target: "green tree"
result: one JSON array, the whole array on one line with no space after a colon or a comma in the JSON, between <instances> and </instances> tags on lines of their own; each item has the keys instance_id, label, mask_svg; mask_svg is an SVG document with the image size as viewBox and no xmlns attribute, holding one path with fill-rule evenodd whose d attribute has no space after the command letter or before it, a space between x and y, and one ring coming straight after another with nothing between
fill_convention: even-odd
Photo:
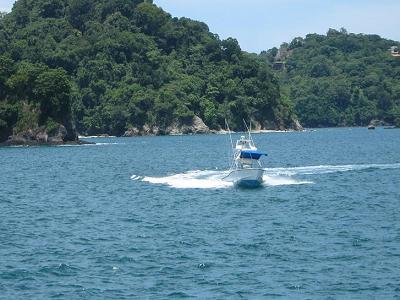
<instances>
[{"instance_id":1,"label":"green tree","mask_svg":"<svg viewBox=\"0 0 400 300\"><path fill-rule=\"evenodd\" d=\"M42 72L44 73L39 74L35 81L35 86L33 90L36 99L40 104L42 114L52 117L58 120L62 120L65 115L70 115L70 102L71 84L64 70L60 69L52 69Z\"/></svg>"},{"instance_id":2,"label":"green tree","mask_svg":"<svg viewBox=\"0 0 400 300\"><path fill-rule=\"evenodd\" d=\"M12 59L7 56L0 55L0 99L4 98L9 94L8 87L6 83L9 77L14 73L15 67L15 63Z\"/></svg>"},{"instance_id":3,"label":"green tree","mask_svg":"<svg viewBox=\"0 0 400 300\"><path fill-rule=\"evenodd\" d=\"M396 42L384 39L376 35L352 34L343 29L338 30L330 29L326 35L309 34L300 43L290 46L291 50L286 59L286 68L277 72L283 90L287 91L287 96L294 102L295 112L305 126L342 126L365 125L369 123L371 119L376 118L393 123L395 119L393 113L400 104L396 86L399 86L399 71L400 61L391 58L387 49ZM268 55L259 56L266 61L273 62Z\"/></svg>"}]
</instances>

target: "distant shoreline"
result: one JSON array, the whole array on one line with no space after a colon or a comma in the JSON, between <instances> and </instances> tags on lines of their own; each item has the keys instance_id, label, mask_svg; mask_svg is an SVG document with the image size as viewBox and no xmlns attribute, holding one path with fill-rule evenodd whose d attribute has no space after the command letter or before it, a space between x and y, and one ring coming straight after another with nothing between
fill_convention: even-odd
<instances>
[{"instance_id":1,"label":"distant shoreline","mask_svg":"<svg viewBox=\"0 0 400 300\"><path fill-rule=\"evenodd\" d=\"M229 131L225 130L210 130L209 132L199 133L185 133L163 134L152 134L154 133L146 134L140 134L132 136L115 136L106 134L92 135L84 136L86 135L78 135L79 139L105 138L115 138L124 137L122 138L131 137L135 137L158 136L182 136L205 135L222 135L229 134ZM268 133L279 133L296 132L309 131L309 129L299 130L288 129L286 130L255 130L251 131L251 134ZM248 132L242 131L231 131L232 134L241 133L246 133Z\"/></svg>"},{"instance_id":2,"label":"distant shoreline","mask_svg":"<svg viewBox=\"0 0 400 300\"><path fill-rule=\"evenodd\" d=\"M155 137L166 136L183 136L206 135L225 135L230 133L225 130L210 130L210 132L204 133L185 133L157 135L155 134L141 134L133 136L117 136L105 134L93 135L84 136L83 134L78 136L78 141L58 142L41 142L33 141L24 143L20 142L10 141L1 142L0 147L15 147L22 146L20 147L39 146L54 146L71 145L75 145L96 144L95 142L87 141L88 139L101 138L112 138L147 137L151 136ZM295 130L291 129L281 130L255 130L251 131L251 134L281 133L308 132L314 132L323 129L358 128L365 128L367 131L367 127L363 126L349 126L341 127L335 126L337 127L328 127L306 128L302 130ZM377 128L384 129L400 129L400 128L392 126L377 126ZM248 132L242 131L231 131L232 134L245 134Z\"/></svg>"},{"instance_id":3,"label":"distant shoreline","mask_svg":"<svg viewBox=\"0 0 400 300\"><path fill-rule=\"evenodd\" d=\"M167 134L158 134L160 135L152 134L140 134L133 136L116 136L104 134L86 136L82 135L79 135L79 139L105 138L117 138L121 137L125 138L136 137L159 136L182 136L205 135L225 135L230 133L226 130L210 130L210 132L204 133L189 133ZM367 129L367 126L337 126L333 127L325 127L305 128L302 130L287 129L285 130L254 130L250 132L251 134L270 133L284 133L305 132L313 132L317 131L321 129L331 129L350 128L348 129L355 128L363 128ZM391 127L385 126L377 126L377 128L388 129L400 129L400 128L392 126ZM236 134L240 133L244 134L248 132L242 131L231 131L232 134Z\"/></svg>"},{"instance_id":4,"label":"distant shoreline","mask_svg":"<svg viewBox=\"0 0 400 300\"><path fill-rule=\"evenodd\" d=\"M2 142L0 143L0 147L13 147L24 146L28 147L33 146L52 146L73 145L79 145L92 144L96 144L94 143L79 139L78 141L55 142L42 142L34 141L24 142L8 141Z\"/></svg>"}]
</instances>

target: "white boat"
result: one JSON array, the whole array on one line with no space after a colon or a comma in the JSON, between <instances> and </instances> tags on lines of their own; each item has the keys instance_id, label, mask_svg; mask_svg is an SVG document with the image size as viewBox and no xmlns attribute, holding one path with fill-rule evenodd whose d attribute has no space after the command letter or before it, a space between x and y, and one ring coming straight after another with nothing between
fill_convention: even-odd
<instances>
[{"instance_id":1,"label":"white boat","mask_svg":"<svg viewBox=\"0 0 400 300\"><path fill-rule=\"evenodd\" d=\"M235 148L233 150L233 160L228 175L224 179L224 180L232 182L237 186L244 187L257 187L261 185L263 181L264 170L259 159L263 156L268 154L258 151L251 137L250 130L248 138L241 136L239 140L237 140Z\"/></svg>"}]
</instances>

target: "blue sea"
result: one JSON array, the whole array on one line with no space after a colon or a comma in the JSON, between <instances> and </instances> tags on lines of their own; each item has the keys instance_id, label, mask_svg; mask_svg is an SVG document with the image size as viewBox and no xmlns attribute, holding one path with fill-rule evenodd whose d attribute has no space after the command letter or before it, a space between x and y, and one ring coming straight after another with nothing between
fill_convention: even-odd
<instances>
[{"instance_id":1,"label":"blue sea","mask_svg":"<svg viewBox=\"0 0 400 300\"><path fill-rule=\"evenodd\" d=\"M258 148L269 154L263 161L266 169L263 187L256 189L239 189L221 180L229 166L230 144L229 135L211 135L89 139L97 144L77 146L0 148L0 299L335 299L400 299L400 130L341 128L299 132L271 132L252 135Z\"/></svg>"}]
</instances>

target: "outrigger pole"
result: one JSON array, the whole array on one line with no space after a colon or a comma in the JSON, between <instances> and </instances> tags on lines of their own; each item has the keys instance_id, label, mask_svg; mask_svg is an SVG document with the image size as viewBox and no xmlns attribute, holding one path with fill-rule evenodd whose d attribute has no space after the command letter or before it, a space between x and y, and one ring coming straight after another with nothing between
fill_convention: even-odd
<instances>
[{"instance_id":1,"label":"outrigger pole","mask_svg":"<svg viewBox=\"0 0 400 300\"><path fill-rule=\"evenodd\" d=\"M251 120L250 123L250 130L249 127L247 125L246 121L243 119L242 119L248 132L249 137L250 141L254 144L254 142L251 135Z\"/></svg>"},{"instance_id":2,"label":"outrigger pole","mask_svg":"<svg viewBox=\"0 0 400 300\"><path fill-rule=\"evenodd\" d=\"M230 139L231 147L232 155L230 155L231 158L234 154L233 147L233 142L230 129L229 126L229 125L226 118L225 119L225 124L228 130L229 135ZM230 168L232 168L233 164L233 162L230 157L229 160Z\"/></svg>"}]
</instances>

